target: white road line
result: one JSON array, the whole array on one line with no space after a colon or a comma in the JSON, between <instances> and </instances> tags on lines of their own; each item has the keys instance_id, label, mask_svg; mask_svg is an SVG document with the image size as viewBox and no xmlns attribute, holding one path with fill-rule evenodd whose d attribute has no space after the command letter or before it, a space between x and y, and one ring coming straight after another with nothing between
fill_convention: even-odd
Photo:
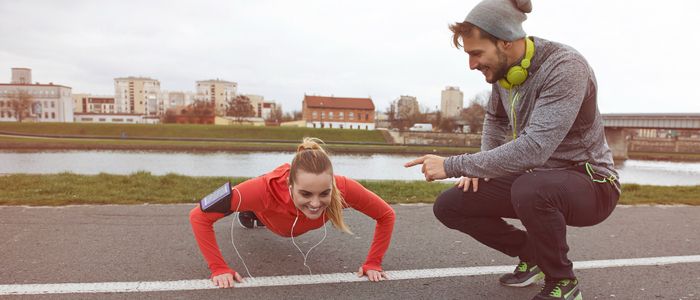
<instances>
[{"instance_id":1,"label":"white road line","mask_svg":"<svg viewBox=\"0 0 700 300\"><path fill-rule=\"evenodd\" d=\"M215 289L210 280L155 281L151 282L117 282L83 283L29 284L18 284L0 285L0 295L26 295L49 294L84 293L110 293L197 290L206 289ZM274 286L282 286L355 282L366 282L367 278L359 278L351 273L333 273L331 274L282 276L259 277L252 279L248 278L242 283L237 284L236 288ZM386 272L390 280L402 280L428 278L486 275L499 274L512 271L513 265L506 266L495 266L452 268L418 269L412 270L388 271ZM700 262L700 255L692 255L690 256L676 256L624 259L598 260L574 262L574 269L593 269L634 266L650 266Z\"/></svg>"}]
</instances>

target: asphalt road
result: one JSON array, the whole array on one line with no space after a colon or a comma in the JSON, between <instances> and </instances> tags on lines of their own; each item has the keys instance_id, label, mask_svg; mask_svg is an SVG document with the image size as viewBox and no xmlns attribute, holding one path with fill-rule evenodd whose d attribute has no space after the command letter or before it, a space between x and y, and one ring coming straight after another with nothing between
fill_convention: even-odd
<instances>
[{"instance_id":1,"label":"asphalt road","mask_svg":"<svg viewBox=\"0 0 700 300\"><path fill-rule=\"evenodd\" d=\"M206 279L210 274L195 244L188 220L188 212L192 205L153 205L109 206L28 207L0 207L0 285L17 284L164 281ZM161 292L72 294L1 296L16 299L73 299L77 298L122 299L147 298L187 299L235 298L250 299L294 299L298 298L353 299L528 299L538 292L541 285L518 289L500 286L497 281L499 274L387 281L377 283L366 282ZM570 259L577 261L700 255L700 207L674 206L621 206L602 224L586 228L569 227ZM513 265L518 261L483 246L464 234L448 229L434 219L431 205L396 205L397 221L391 246L384 260L384 269L390 270ZM599 268L576 270L585 299L700 299L700 263L682 263L670 265ZM236 226L233 232L237 245L253 276L308 275L301 255L288 239L279 237L264 229L244 229ZM374 221L358 212L346 209L346 219L355 235L342 234L329 226L327 239L310 254L309 264L314 274L355 272L363 262L372 238ZM217 238L225 257L236 270L245 274L230 242L231 216L216 223ZM300 237L297 241L303 249L307 249L321 239L324 230L316 230Z\"/></svg>"}]
</instances>

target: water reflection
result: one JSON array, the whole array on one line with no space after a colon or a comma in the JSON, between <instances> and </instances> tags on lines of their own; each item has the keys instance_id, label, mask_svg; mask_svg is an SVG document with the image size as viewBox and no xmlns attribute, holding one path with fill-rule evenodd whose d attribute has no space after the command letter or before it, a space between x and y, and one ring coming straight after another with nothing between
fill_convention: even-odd
<instances>
[{"instance_id":1,"label":"water reflection","mask_svg":"<svg viewBox=\"0 0 700 300\"><path fill-rule=\"evenodd\" d=\"M49 152L0 152L0 173L16 173L49 174L64 172L70 172L80 174L97 174L102 172L116 174L128 174L138 171L147 171L157 175L172 173L194 176L240 176L251 177L260 175L284 163L290 162L293 156L292 152L216 153L192 153L136 151L53 151ZM332 157L336 173L357 179L423 180L419 167L405 169L402 164L416 157L414 155L374 154L361 155L355 154L337 154ZM630 183L664 185L700 185L700 163L629 160L618 166L623 183Z\"/></svg>"}]
</instances>

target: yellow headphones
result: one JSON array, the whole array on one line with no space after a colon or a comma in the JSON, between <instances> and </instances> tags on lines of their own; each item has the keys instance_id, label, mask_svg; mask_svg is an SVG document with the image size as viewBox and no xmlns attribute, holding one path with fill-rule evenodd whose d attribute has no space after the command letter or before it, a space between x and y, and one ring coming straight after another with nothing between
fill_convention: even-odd
<instances>
[{"instance_id":1,"label":"yellow headphones","mask_svg":"<svg viewBox=\"0 0 700 300\"><path fill-rule=\"evenodd\" d=\"M526 48L525 57L521 60L520 64L512 67L508 70L506 76L498 81L501 86L506 89L510 89L515 86L522 84L528 77L528 73L527 68L529 68L535 50L534 43L531 39L526 37Z\"/></svg>"}]
</instances>

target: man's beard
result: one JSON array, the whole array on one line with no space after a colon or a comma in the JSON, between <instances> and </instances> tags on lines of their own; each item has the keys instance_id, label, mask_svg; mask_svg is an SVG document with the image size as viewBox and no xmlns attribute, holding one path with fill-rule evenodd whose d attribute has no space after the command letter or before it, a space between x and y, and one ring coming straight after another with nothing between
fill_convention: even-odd
<instances>
[{"instance_id":1,"label":"man's beard","mask_svg":"<svg viewBox=\"0 0 700 300\"><path fill-rule=\"evenodd\" d=\"M505 53L500 50L501 49L496 48L497 62L493 69L493 78L490 80L487 79L487 82L492 84L505 77L510 66L508 65L507 61L507 57Z\"/></svg>"}]
</instances>

